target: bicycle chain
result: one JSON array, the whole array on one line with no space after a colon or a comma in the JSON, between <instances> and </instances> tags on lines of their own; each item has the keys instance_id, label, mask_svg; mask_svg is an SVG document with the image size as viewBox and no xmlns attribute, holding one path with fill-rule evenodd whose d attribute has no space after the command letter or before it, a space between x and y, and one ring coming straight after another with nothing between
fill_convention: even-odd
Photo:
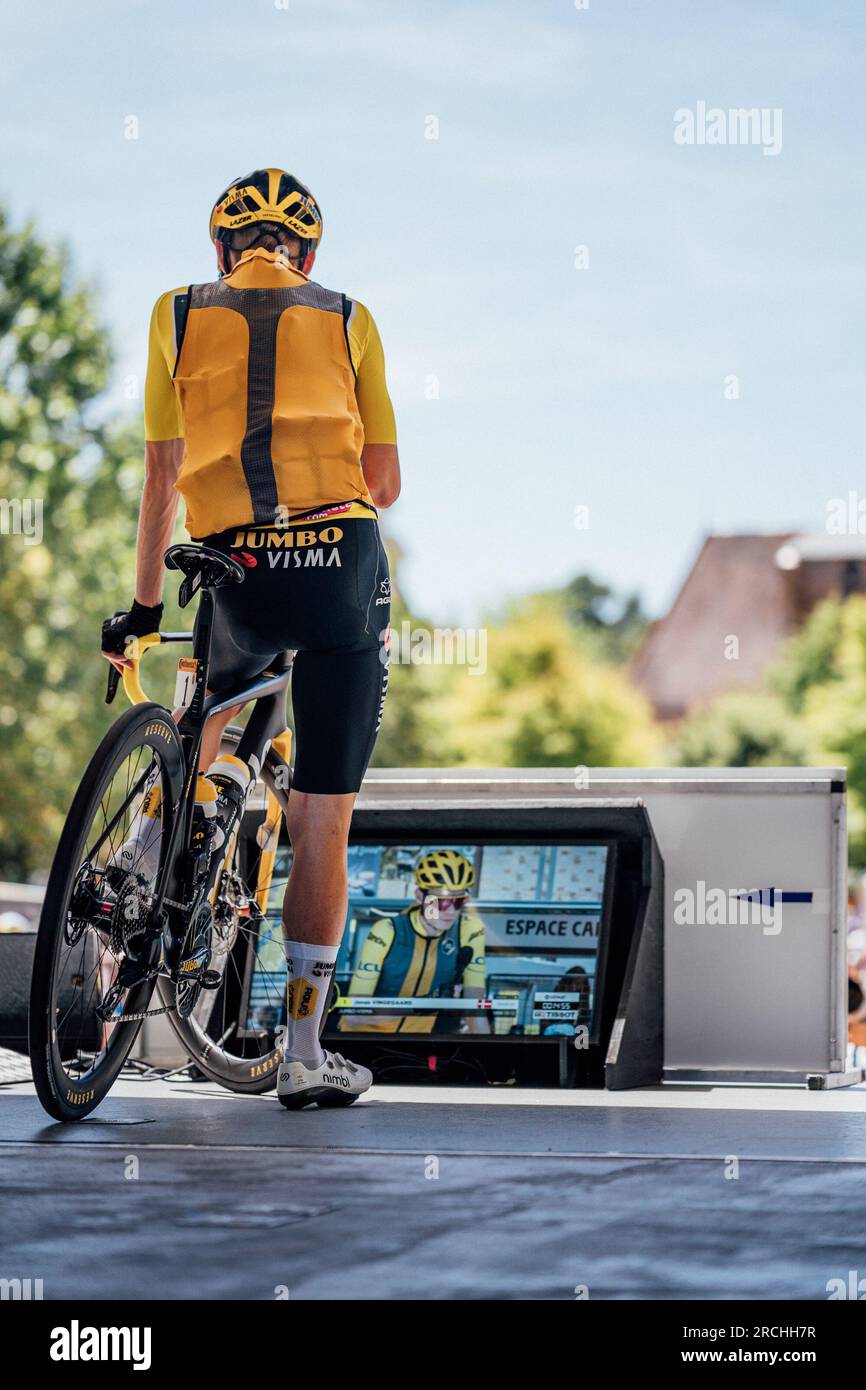
<instances>
[{"instance_id":1,"label":"bicycle chain","mask_svg":"<svg viewBox=\"0 0 866 1390\"><path fill-rule=\"evenodd\" d=\"M114 1024L136 1021L175 1012L176 1006L172 1005L156 1009L143 1011L121 1016L110 1020Z\"/></svg>"}]
</instances>

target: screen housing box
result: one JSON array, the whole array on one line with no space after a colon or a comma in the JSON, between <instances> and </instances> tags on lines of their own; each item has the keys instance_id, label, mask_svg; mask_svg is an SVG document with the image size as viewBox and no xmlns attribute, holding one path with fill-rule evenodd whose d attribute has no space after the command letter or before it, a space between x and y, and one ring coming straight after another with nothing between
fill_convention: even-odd
<instances>
[{"instance_id":1,"label":"screen housing box","mask_svg":"<svg viewBox=\"0 0 866 1390\"><path fill-rule=\"evenodd\" d=\"M353 817L350 841L364 843L597 843L603 841L613 846L599 946L599 983L589 1046L578 1051L572 1038L463 1035L458 1040L427 1035L367 1035L326 1030L323 1038L345 1048L351 1043L353 1059L365 1064L396 1050L423 1061L459 1051L468 1058L474 1057L489 1074L504 1067L519 1079L620 1088L652 1084L662 1078L663 956L661 921L663 866L645 808L634 800L537 805L440 799L423 806L390 799L371 805L359 802Z\"/></svg>"},{"instance_id":2,"label":"screen housing box","mask_svg":"<svg viewBox=\"0 0 866 1390\"><path fill-rule=\"evenodd\" d=\"M392 804L425 806L458 800L466 804L545 806L634 798L646 806L665 867L664 928L665 1080L783 1083L822 1087L853 1084L861 1079L861 1069L847 1070L847 978L846 935L847 880L846 771L843 767L587 768L549 766L518 768L385 768L369 770L358 801L361 806ZM727 928L697 931L676 923L676 893L701 881L732 890L771 888L810 897L787 908L785 930L776 936Z\"/></svg>"}]
</instances>

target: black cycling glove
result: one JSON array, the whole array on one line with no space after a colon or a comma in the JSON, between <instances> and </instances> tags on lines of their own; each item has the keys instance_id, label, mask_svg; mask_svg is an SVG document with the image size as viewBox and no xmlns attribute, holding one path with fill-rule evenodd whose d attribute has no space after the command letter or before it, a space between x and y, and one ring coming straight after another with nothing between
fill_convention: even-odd
<instances>
[{"instance_id":1,"label":"black cycling glove","mask_svg":"<svg viewBox=\"0 0 866 1390\"><path fill-rule=\"evenodd\" d=\"M102 626L102 651L120 655L124 654L126 640L130 636L142 636L158 631L163 615L163 603L149 607L141 604L135 599L130 610L116 612L112 618L105 620Z\"/></svg>"}]
</instances>

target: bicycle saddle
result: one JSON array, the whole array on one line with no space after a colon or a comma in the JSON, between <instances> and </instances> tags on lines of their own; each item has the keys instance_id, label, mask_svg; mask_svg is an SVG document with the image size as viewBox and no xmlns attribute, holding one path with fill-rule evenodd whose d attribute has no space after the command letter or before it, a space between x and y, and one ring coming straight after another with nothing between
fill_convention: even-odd
<instances>
[{"instance_id":1,"label":"bicycle saddle","mask_svg":"<svg viewBox=\"0 0 866 1390\"><path fill-rule=\"evenodd\" d=\"M187 605L199 588L218 588L230 582L241 583L245 577L245 571L238 562L207 546L188 544L177 544L168 548L164 557L166 568L180 570L185 576L180 588L178 598L179 606L183 608Z\"/></svg>"}]
</instances>

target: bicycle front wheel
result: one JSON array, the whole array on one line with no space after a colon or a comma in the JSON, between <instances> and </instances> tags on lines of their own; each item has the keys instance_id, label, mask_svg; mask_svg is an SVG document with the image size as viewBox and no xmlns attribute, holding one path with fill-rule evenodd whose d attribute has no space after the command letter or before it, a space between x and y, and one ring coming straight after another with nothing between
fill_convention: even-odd
<instances>
[{"instance_id":1,"label":"bicycle front wheel","mask_svg":"<svg viewBox=\"0 0 866 1390\"><path fill-rule=\"evenodd\" d=\"M159 925L150 921L149 904L163 866L175 808L183 786L183 750L175 724L162 706L148 702L129 709L110 728L93 756L76 793L59 842L48 881L35 948L29 1015L30 1059L38 1097L49 1114L61 1121L81 1119L96 1107L106 1095L130 1053L155 983L146 966L159 951ZM129 850L131 831L145 796L154 790L161 795L161 812L152 834L146 863Z\"/></svg>"}]
</instances>

